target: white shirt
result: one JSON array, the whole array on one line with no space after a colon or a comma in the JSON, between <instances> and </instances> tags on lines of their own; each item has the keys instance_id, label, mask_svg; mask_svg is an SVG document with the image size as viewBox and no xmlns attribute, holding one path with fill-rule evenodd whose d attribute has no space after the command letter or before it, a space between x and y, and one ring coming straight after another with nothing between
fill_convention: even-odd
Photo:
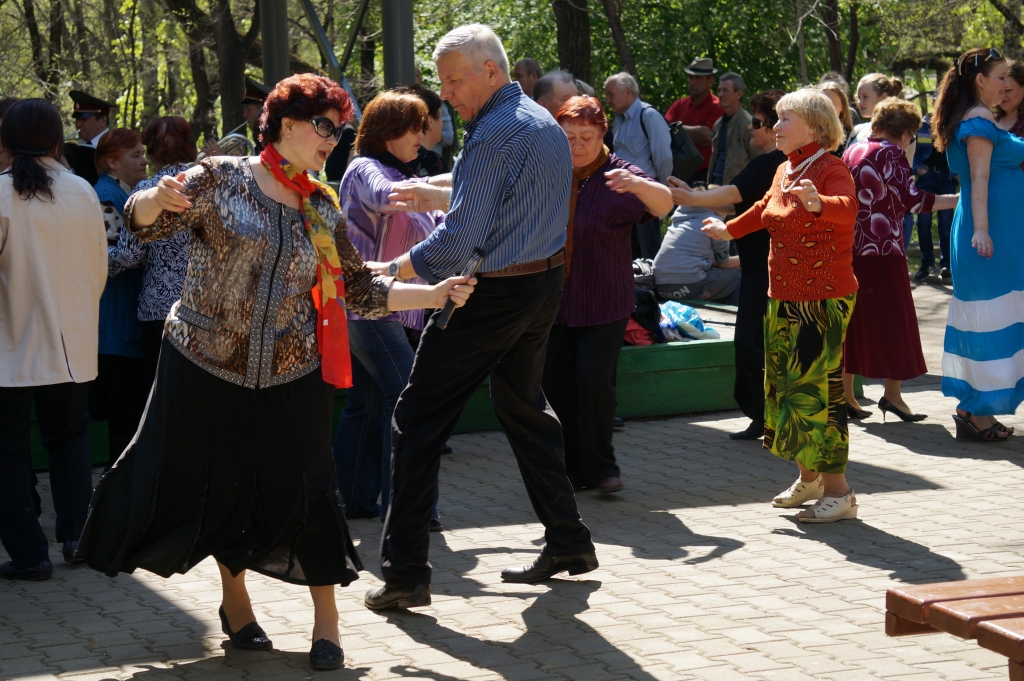
<instances>
[{"instance_id":1,"label":"white shirt","mask_svg":"<svg viewBox=\"0 0 1024 681\"><path fill-rule=\"evenodd\" d=\"M83 140L79 143L88 146L96 147L103 136L109 132L109 128L107 128L90 140L88 141Z\"/></svg>"},{"instance_id":2,"label":"white shirt","mask_svg":"<svg viewBox=\"0 0 1024 681\"><path fill-rule=\"evenodd\" d=\"M0 174L0 387L18 387L92 381L97 375L99 303L107 278L107 242L100 203L92 187L50 157L41 157L52 179L53 201L43 196L24 201L15 191L11 174Z\"/></svg>"}]
</instances>

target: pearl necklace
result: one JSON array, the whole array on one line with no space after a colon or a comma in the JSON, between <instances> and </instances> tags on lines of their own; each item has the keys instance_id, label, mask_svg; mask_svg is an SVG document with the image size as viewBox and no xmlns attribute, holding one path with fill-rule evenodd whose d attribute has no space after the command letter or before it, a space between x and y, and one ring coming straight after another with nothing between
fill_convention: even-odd
<instances>
[{"instance_id":1,"label":"pearl necklace","mask_svg":"<svg viewBox=\"0 0 1024 681\"><path fill-rule=\"evenodd\" d=\"M793 168L791 162L787 163L787 168L783 176L780 180L780 188L783 193L789 193L793 187L797 185L806 173L812 163L825 154L825 149L821 148L814 154ZM785 186L786 176L792 175L798 172L800 173L790 184L788 188Z\"/></svg>"}]
</instances>

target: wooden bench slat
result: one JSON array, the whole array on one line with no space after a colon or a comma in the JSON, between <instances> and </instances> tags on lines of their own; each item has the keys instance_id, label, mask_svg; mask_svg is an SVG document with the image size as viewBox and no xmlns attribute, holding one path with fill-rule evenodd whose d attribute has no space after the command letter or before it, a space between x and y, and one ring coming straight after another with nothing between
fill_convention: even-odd
<instances>
[{"instance_id":1,"label":"wooden bench slat","mask_svg":"<svg viewBox=\"0 0 1024 681\"><path fill-rule=\"evenodd\" d=\"M990 620L979 623L976 631L977 641L980 646L998 653L1018 663L1024 663L1024 617Z\"/></svg>"},{"instance_id":2,"label":"wooden bench slat","mask_svg":"<svg viewBox=\"0 0 1024 681\"><path fill-rule=\"evenodd\" d=\"M940 602L973 598L984 598L1024 594L1024 575L1014 577L981 579L918 585L901 585L888 589L886 596L886 609L904 619L919 623L929 623L929 612L932 605Z\"/></svg>"},{"instance_id":3,"label":"wooden bench slat","mask_svg":"<svg viewBox=\"0 0 1024 681\"><path fill-rule=\"evenodd\" d=\"M966 639L975 638L977 626L981 621L1019 617L1024 617L1024 595L1013 596L973 598L931 604L927 622L938 629Z\"/></svg>"},{"instance_id":4,"label":"wooden bench slat","mask_svg":"<svg viewBox=\"0 0 1024 681\"><path fill-rule=\"evenodd\" d=\"M917 623L900 617L892 612L886 612L885 628L886 634L891 637L895 637L924 634L941 633L936 629L928 624Z\"/></svg>"}]
</instances>

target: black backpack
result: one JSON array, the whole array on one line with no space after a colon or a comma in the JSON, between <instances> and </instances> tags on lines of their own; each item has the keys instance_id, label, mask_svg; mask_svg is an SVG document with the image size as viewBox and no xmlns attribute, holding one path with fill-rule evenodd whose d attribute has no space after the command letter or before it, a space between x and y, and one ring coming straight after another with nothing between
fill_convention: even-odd
<instances>
[{"instance_id":1,"label":"black backpack","mask_svg":"<svg viewBox=\"0 0 1024 681\"><path fill-rule=\"evenodd\" d=\"M674 122L669 124L671 140L670 146L672 154L673 165L672 176L687 182L703 163L703 157L690 137L684 130L682 122ZM644 103L640 116L640 121L643 132L650 142L643 116L643 110L654 108Z\"/></svg>"}]
</instances>

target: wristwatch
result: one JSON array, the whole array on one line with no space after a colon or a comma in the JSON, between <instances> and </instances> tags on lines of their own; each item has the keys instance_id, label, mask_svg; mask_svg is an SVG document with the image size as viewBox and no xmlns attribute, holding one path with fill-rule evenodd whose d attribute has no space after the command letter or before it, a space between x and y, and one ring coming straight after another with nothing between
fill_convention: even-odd
<instances>
[{"instance_id":1,"label":"wristwatch","mask_svg":"<svg viewBox=\"0 0 1024 681\"><path fill-rule=\"evenodd\" d=\"M400 267L397 258L391 262L388 268L388 275L392 277L398 277Z\"/></svg>"}]
</instances>

